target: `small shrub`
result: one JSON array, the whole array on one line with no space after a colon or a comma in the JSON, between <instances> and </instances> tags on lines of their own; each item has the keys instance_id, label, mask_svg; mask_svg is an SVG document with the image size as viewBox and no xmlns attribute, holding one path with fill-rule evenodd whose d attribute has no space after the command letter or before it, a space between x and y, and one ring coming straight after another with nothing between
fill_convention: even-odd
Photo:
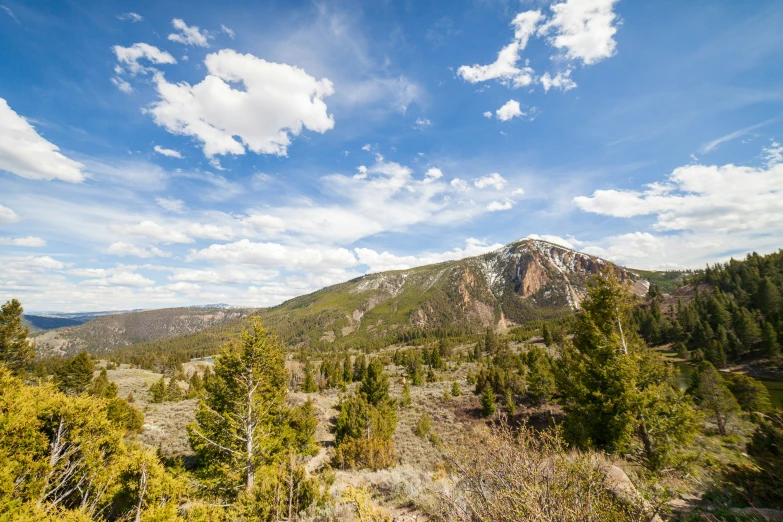
<instances>
[{"instance_id":1,"label":"small shrub","mask_svg":"<svg viewBox=\"0 0 783 522\"><path fill-rule=\"evenodd\" d=\"M415 426L413 430L416 435L423 438L429 435L432 425L432 420L430 416L426 413L421 415Z\"/></svg>"}]
</instances>

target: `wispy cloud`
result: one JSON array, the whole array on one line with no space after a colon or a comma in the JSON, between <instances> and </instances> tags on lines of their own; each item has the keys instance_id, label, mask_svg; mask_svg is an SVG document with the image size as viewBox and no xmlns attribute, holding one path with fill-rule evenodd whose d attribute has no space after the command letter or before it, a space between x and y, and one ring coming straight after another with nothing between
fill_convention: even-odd
<instances>
[{"instance_id":1,"label":"wispy cloud","mask_svg":"<svg viewBox=\"0 0 783 522\"><path fill-rule=\"evenodd\" d=\"M751 126L746 127L720 137L703 145L700 149L701 154L705 154L714 150L722 144L738 138L754 130L767 125L779 118L777 116L776 118L772 118Z\"/></svg>"}]
</instances>

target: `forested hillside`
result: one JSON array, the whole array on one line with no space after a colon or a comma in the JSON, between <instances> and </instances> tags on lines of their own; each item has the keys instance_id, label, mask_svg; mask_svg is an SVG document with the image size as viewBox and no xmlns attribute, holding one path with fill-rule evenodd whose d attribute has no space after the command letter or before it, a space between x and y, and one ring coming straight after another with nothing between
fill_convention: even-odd
<instances>
[{"instance_id":1,"label":"forested hillside","mask_svg":"<svg viewBox=\"0 0 783 522\"><path fill-rule=\"evenodd\" d=\"M783 251L763 256L754 253L741 260L732 260L727 263L711 266L687 279L687 285L668 297L654 295L648 306L637 308L634 315L642 336L651 345L676 343L675 350L696 361L705 359L720 368L747 360L766 360L776 367L783 330Z\"/></svg>"}]
</instances>

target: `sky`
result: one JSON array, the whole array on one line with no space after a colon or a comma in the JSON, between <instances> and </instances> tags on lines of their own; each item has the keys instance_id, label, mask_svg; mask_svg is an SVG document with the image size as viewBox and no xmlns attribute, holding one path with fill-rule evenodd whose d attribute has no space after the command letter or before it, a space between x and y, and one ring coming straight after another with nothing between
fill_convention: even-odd
<instances>
[{"instance_id":1,"label":"sky","mask_svg":"<svg viewBox=\"0 0 783 522\"><path fill-rule=\"evenodd\" d=\"M28 311L96 311L222 303L245 306L268 306L363 274L477 255L524 237L542 238L640 270L692 268L783 248L783 10L782 2L581 0L527 1L480 0L355 2L149 2L0 0L0 301L18 298Z\"/></svg>"}]
</instances>

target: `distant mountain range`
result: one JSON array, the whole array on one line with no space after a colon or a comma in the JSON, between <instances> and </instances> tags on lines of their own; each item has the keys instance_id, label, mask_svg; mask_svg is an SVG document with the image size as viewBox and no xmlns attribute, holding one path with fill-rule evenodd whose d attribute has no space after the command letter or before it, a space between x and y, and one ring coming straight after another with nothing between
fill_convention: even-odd
<instances>
[{"instance_id":1,"label":"distant mountain range","mask_svg":"<svg viewBox=\"0 0 783 522\"><path fill-rule=\"evenodd\" d=\"M602 259L540 240L524 239L483 255L405 270L391 271L368 275L289 300L275 307L253 310L221 304L116 314L99 317L77 326L70 326L36 334L35 338L40 354L71 354L84 349L96 353L133 344L184 336L183 342L198 344L199 331L212 328L222 332L239 330L245 317L253 312L287 344L310 346L370 342L417 330L440 329L452 331L484 328L488 326L504 329L532 320L557 317L574 311L585 295L587 279L610 265ZM614 267L620 277L631 282L633 292L643 296L649 288L649 281L661 273L645 272L646 279L633 270Z\"/></svg>"}]
</instances>

